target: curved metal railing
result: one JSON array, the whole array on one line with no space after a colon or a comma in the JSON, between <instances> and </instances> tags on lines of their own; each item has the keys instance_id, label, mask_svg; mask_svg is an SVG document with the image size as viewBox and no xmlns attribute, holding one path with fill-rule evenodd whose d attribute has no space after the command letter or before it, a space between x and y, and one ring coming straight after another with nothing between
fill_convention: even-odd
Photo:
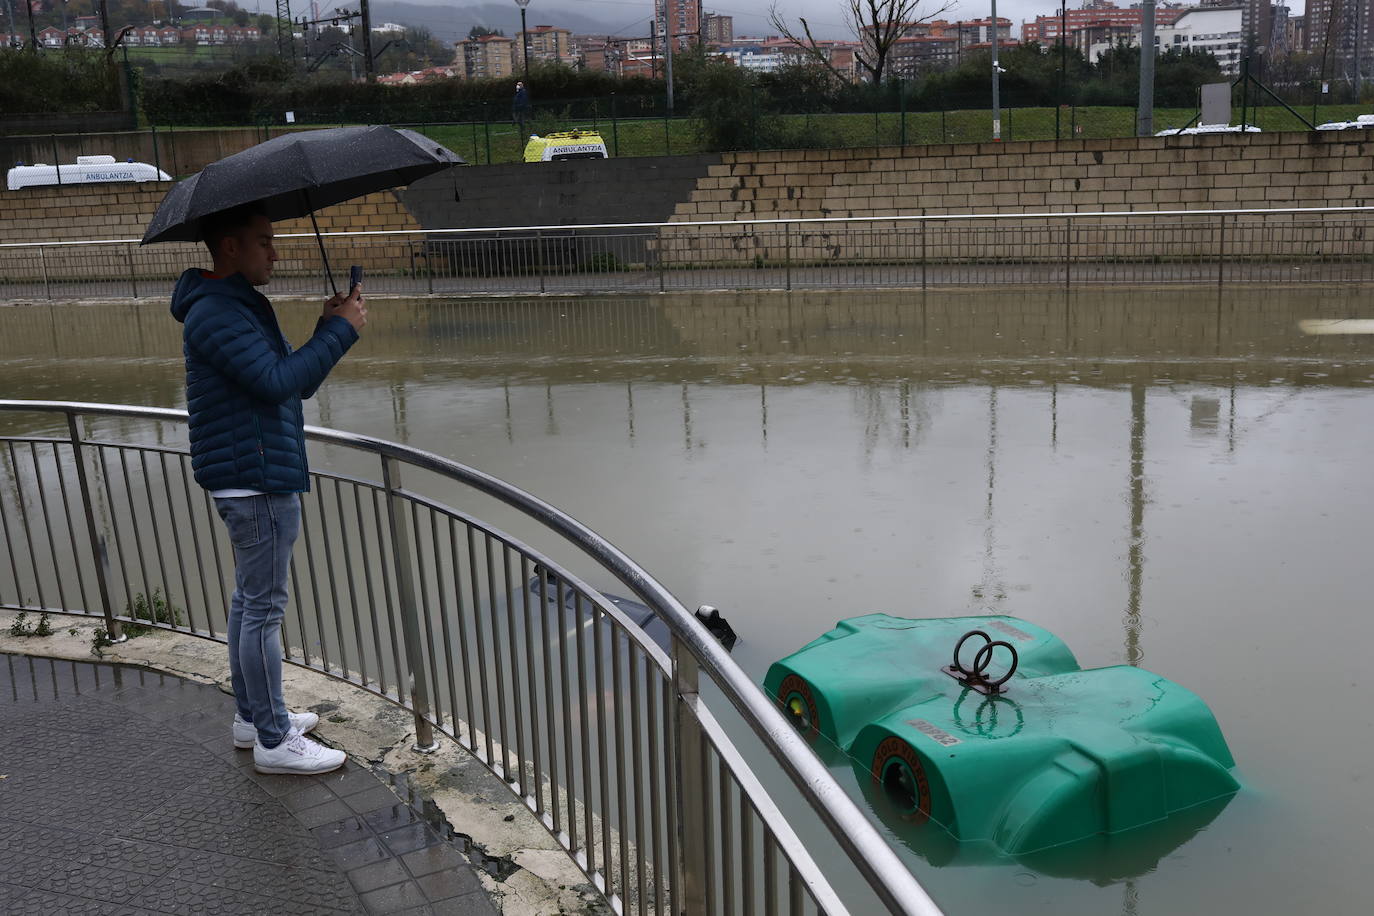
<instances>
[{"instance_id":1,"label":"curved metal railing","mask_svg":"<svg viewBox=\"0 0 1374 916\"><path fill-rule=\"evenodd\" d=\"M935 904L780 712L677 599L630 558L574 518L508 483L432 453L365 436L308 426L307 437L325 447L328 471L314 471L292 566L293 598L282 632L288 660L382 696L414 713L417 751L431 749L436 728L471 752L533 812L617 913L844 913L848 910L810 850L837 846L877 900L894 914L937 914ZM222 641L232 554L206 494L191 480L184 411L89 403L0 400L0 412L34 416L22 431L0 430L0 608L101 615L111 637L128 623L150 624ZM789 781L803 810L786 817L700 695L709 685L753 732L746 751L754 766L776 767L774 794ZM671 635L666 653L582 575L582 571L629 588L666 623ZM463 503L482 500L530 533L523 539L402 482L416 476L442 495L461 484Z\"/></svg>"}]
</instances>

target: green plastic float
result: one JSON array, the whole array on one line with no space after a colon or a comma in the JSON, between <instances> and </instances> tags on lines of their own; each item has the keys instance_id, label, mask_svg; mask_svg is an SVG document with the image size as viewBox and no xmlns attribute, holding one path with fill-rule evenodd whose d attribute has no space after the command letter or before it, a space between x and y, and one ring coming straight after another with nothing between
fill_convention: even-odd
<instances>
[{"instance_id":1,"label":"green plastic float","mask_svg":"<svg viewBox=\"0 0 1374 916\"><path fill-rule=\"evenodd\" d=\"M958 842L983 841L1015 856L1099 835L1120 833L1233 795L1239 787L1230 770L1235 764L1212 713L1195 694L1161 676L1128 665L1082 670L1064 642L1035 624L1009 616L910 619L874 614L842 621L833 630L771 666L764 685L803 732L841 749L909 824L936 823Z\"/></svg>"}]
</instances>

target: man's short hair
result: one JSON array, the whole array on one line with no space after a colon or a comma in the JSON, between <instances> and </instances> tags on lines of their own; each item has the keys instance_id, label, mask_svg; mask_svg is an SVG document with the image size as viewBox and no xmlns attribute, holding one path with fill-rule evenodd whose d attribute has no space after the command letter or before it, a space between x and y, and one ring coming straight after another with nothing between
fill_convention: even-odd
<instances>
[{"instance_id":1,"label":"man's short hair","mask_svg":"<svg viewBox=\"0 0 1374 916\"><path fill-rule=\"evenodd\" d=\"M258 218L266 215L266 209L260 202L252 202L208 215L200 220L200 226L202 237L212 257L217 255L220 244L225 238L235 235L252 224Z\"/></svg>"}]
</instances>

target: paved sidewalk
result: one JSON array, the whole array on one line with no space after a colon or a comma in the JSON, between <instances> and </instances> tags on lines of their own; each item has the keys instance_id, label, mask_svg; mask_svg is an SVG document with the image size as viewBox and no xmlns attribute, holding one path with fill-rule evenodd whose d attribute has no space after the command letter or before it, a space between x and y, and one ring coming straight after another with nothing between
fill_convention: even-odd
<instances>
[{"instance_id":1,"label":"paved sidewalk","mask_svg":"<svg viewBox=\"0 0 1374 916\"><path fill-rule=\"evenodd\" d=\"M213 687L132 667L0 654L0 912L7 914L215 914L408 914L492 914L496 911L466 857L442 836L444 825L430 823L374 774L351 760L337 772L311 777L261 775L252 770L252 753L234 750L229 734L233 700Z\"/></svg>"}]
</instances>

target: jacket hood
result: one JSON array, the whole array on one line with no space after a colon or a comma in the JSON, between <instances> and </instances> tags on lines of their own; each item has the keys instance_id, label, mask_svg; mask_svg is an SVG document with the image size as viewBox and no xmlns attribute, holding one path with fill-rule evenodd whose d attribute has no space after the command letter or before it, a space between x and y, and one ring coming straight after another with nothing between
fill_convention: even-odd
<instances>
[{"instance_id":1,"label":"jacket hood","mask_svg":"<svg viewBox=\"0 0 1374 916\"><path fill-rule=\"evenodd\" d=\"M242 274L237 273L225 278L208 277L203 270L196 268L186 269L179 279L172 294L170 311L173 317L183 323L192 306L204 298L212 296L226 297L239 300L251 305L256 303L258 295L256 291Z\"/></svg>"}]
</instances>

